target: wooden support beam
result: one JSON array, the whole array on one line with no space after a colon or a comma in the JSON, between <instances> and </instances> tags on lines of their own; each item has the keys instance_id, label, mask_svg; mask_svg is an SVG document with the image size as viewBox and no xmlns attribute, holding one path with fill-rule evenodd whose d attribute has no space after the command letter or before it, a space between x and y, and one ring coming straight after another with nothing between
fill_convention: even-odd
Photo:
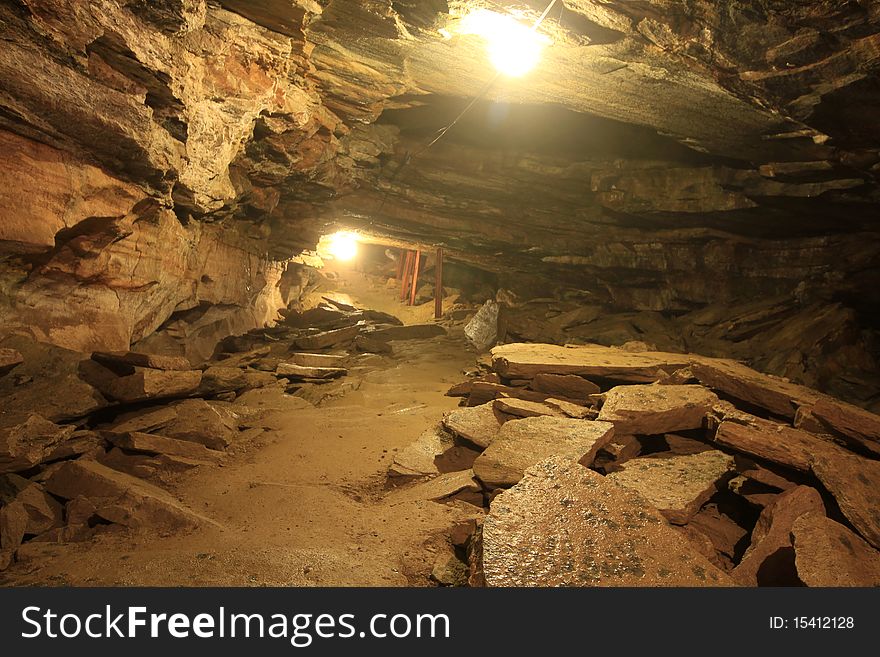
<instances>
[{"instance_id":1,"label":"wooden support beam","mask_svg":"<svg viewBox=\"0 0 880 657\"><path fill-rule=\"evenodd\" d=\"M434 296L434 315L435 319L439 319L442 315L443 283L443 277L442 273L443 263L443 250L439 246L436 251L435 273Z\"/></svg>"},{"instance_id":2,"label":"wooden support beam","mask_svg":"<svg viewBox=\"0 0 880 657\"><path fill-rule=\"evenodd\" d=\"M398 248L397 255L397 270L396 277L399 282L403 276L404 260L404 251L399 249Z\"/></svg>"},{"instance_id":3,"label":"wooden support beam","mask_svg":"<svg viewBox=\"0 0 880 657\"><path fill-rule=\"evenodd\" d=\"M414 305L417 289L419 273L421 254L420 249L415 252L414 264L413 268L411 289L409 305Z\"/></svg>"},{"instance_id":4,"label":"wooden support beam","mask_svg":"<svg viewBox=\"0 0 880 657\"><path fill-rule=\"evenodd\" d=\"M406 252L405 261L401 283L400 300L402 301L406 299L409 290L408 283L411 267L413 256L412 251L408 250Z\"/></svg>"}]
</instances>

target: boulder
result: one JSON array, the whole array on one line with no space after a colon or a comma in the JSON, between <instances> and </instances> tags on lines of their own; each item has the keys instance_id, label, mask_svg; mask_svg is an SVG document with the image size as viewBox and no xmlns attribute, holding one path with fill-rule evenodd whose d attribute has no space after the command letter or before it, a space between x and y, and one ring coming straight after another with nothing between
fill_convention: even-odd
<instances>
[{"instance_id":1,"label":"boulder","mask_svg":"<svg viewBox=\"0 0 880 657\"><path fill-rule=\"evenodd\" d=\"M576 375L566 375L538 373L530 383L533 390L546 393L550 395L556 395L576 399L583 399L592 394L600 393L599 386L588 380Z\"/></svg>"},{"instance_id":2,"label":"boulder","mask_svg":"<svg viewBox=\"0 0 880 657\"><path fill-rule=\"evenodd\" d=\"M726 479L731 477L734 465L734 458L719 451L713 450L695 454L670 456L666 458L634 458L622 464L621 469L606 475L614 482L637 491L673 524L685 524L719 488Z\"/></svg>"},{"instance_id":3,"label":"boulder","mask_svg":"<svg viewBox=\"0 0 880 657\"><path fill-rule=\"evenodd\" d=\"M807 512L798 517L792 525L791 531L797 575L801 582L811 587L880 587L880 553L846 527L828 518L821 512Z\"/></svg>"},{"instance_id":4,"label":"boulder","mask_svg":"<svg viewBox=\"0 0 880 657\"><path fill-rule=\"evenodd\" d=\"M73 500L81 496L88 498L96 507L95 515L113 523L120 524L138 531L170 531L196 527L210 521L188 509L163 490L139 479L114 470L95 461L78 460L67 463L46 482L46 490L62 499Z\"/></svg>"},{"instance_id":5,"label":"boulder","mask_svg":"<svg viewBox=\"0 0 880 657\"><path fill-rule=\"evenodd\" d=\"M478 406L456 409L445 414L442 421L444 427L457 436L481 448L487 448L497 435L504 419L502 415L494 409L492 402Z\"/></svg>"},{"instance_id":6,"label":"boulder","mask_svg":"<svg viewBox=\"0 0 880 657\"><path fill-rule=\"evenodd\" d=\"M689 543L637 492L623 487L569 459L556 457L543 461L527 470L522 481L493 500L482 530L482 570L488 586L720 586L732 584L727 575L712 564Z\"/></svg>"},{"instance_id":7,"label":"boulder","mask_svg":"<svg viewBox=\"0 0 880 657\"><path fill-rule=\"evenodd\" d=\"M35 413L14 413L0 417L0 474L26 470L47 460L50 454L62 444L73 434L75 426L60 426Z\"/></svg>"},{"instance_id":8,"label":"boulder","mask_svg":"<svg viewBox=\"0 0 880 657\"><path fill-rule=\"evenodd\" d=\"M111 381L100 389L107 397L118 402L130 403L155 399L182 397L195 393L201 382L202 372L198 370L183 371L179 370L160 370L140 368L133 374L119 377Z\"/></svg>"},{"instance_id":9,"label":"boulder","mask_svg":"<svg viewBox=\"0 0 880 657\"><path fill-rule=\"evenodd\" d=\"M812 471L827 490L833 495L839 506L841 511L863 538L876 548L880 549L880 462L849 453L842 449L833 454L818 454L812 464Z\"/></svg>"},{"instance_id":10,"label":"boulder","mask_svg":"<svg viewBox=\"0 0 880 657\"><path fill-rule=\"evenodd\" d=\"M732 571L732 575L737 582L746 586L769 585L790 585L796 582L796 573L794 563L794 554L790 537L793 524L801 515L811 512L817 512L824 516L825 510L821 497L815 489L807 486L798 486L779 495L774 502L764 508L752 532L751 543L739 565Z\"/></svg>"},{"instance_id":11,"label":"boulder","mask_svg":"<svg viewBox=\"0 0 880 657\"><path fill-rule=\"evenodd\" d=\"M524 418L546 416L563 417L564 414L559 410L542 403L512 398L502 398L495 398L494 405L495 409L506 414Z\"/></svg>"},{"instance_id":12,"label":"boulder","mask_svg":"<svg viewBox=\"0 0 880 657\"><path fill-rule=\"evenodd\" d=\"M684 385L632 385L614 387L606 393L605 401L597 419L614 423L617 431L624 434L643 435L661 434L684 430L701 428L717 397L710 391L700 386Z\"/></svg>"},{"instance_id":13,"label":"boulder","mask_svg":"<svg viewBox=\"0 0 880 657\"><path fill-rule=\"evenodd\" d=\"M609 423L543 416L508 421L502 426L497 437L475 461L473 467L475 475L489 488L507 487L515 484L522 479L525 471L533 465L550 457L558 457L572 460L586 466L591 465L598 451L611 440L615 428Z\"/></svg>"}]
</instances>

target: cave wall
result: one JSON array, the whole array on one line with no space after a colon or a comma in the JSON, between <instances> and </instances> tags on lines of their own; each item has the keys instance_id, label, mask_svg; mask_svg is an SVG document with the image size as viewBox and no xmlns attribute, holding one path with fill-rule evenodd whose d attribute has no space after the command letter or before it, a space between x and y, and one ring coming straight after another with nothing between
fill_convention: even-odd
<instances>
[{"instance_id":1,"label":"cave wall","mask_svg":"<svg viewBox=\"0 0 880 657\"><path fill-rule=\"evenodd\" d=\"M257 3L195 0L0 0L4 45L0 57L0 274L3 288L1 331L29 333L41 340L85 351L199 338L190 355L198 358L215 338L270 322L299 289L287 273L291 256L311 247L328 225L342 223L386 239L446 250L449 257L494 272L507 288L527 279L547 294L583 300L615 312L657 312L678 318L708 306L782 297L801 305L840 304L847 322L877 327L880 130L877 125L880 11L874 2L779 3L564 0L542 26L554 41L535 71L521 79L501 79L449 134L429 150L424 147L492 77L480 39L455 33L455 22L480 2L303 1ZM543 1L504 4L539 12Z\"/></svg>"}]
</instances>

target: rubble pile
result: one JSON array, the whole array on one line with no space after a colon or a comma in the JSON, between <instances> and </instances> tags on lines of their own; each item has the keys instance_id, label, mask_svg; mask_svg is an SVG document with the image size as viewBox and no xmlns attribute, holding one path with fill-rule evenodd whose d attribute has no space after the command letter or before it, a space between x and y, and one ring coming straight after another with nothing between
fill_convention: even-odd
<instances>
[{"instance_id":1,"label":"rubble pile","mask_svg":"<svg viewBox=\"0 0 880 657\"><path fill-rule=\"evenodd\" d=\"M880 416L787 380L758 372L736 361L685 354L604 347L514 343L493 348L491 363L446 394L462 398L460 406L398 456L389 474L398 486L390 495L447 502L465 500L486 510L467 540L458 542L457 555L467 566L470 585L509 586L766 586L771 585L880 586ZM465 449L470 458L457 460L454 471L448 467L453 451Z\"/></svg>"},{"instance_id":2,"label":"rubble pile","mask_svg":"<svg viewBox=\"0 0 880 657\"><path fill-rule=\"evenodd\" d=\"M387 313L359 309L328 299L325 303L304 312L289 311L278 325L223 339L211 359L197 367L184 357L134 352L97 352L87 355L14 337L0 351L0 393L6 401L0 415L0 570L41 544L86 541L99 532L126 530L163 533L189 529L214 522L187 507L166 490L176 473L223 461L225 455L264 431L259 388L274 387L313 404L357 387L357 379L346 381L350 371L367 352L392 353L394 340L417 339L446 333L437 325L405 325ZM472 484L481 500L480 485Z\"/></svg>"}]
</instances>

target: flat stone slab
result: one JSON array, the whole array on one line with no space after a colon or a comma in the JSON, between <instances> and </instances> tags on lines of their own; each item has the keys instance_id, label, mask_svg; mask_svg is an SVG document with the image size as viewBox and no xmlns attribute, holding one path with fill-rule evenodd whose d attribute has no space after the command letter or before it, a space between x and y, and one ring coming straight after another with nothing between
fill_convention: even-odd
<instances>
[{"instance_id":1,"label":"flat stone slab","mask_svg":"<svg viewBox=\"0 0 880 657\"><path fill-rule=\"evenodd\" d=\"M679 455L662 458L636 458L623 463L620 470L606 475L614 482L637 491L642 495L673 524L685 524L717 490L722 481L733 474L734 458L717 450L712 450L690 455Z\"/></svg>"},{"instance_id":2,"label":"flat stone slab","mask_svg":"<svg viewBox=\"0 0 880 657\"><path fill-rule=\"evenodd\" d=\"M533 379L539 374L577 375L583 377L598 377L638 383L652 382L665 375L690 364L690 356L657 352L633 353L617 349L595 345L568 347L547 344L513 343L495 347L491 350L493 367L496 372L507 378Z\"/></svg>"},{"instance_id":3,"label":"flat stone slab","mask_svg":"<svg viewBox=\"0 0 880 657\"><path fill-rule=\"evenodd\" d=\"M482 569L488 586L724 586L733 584L728 576L712 564L635 491L619 485L571 460L557 457L546 460L528 469L522 481L493 500L482 531Z\"/></svg>"},{"instance_id":4,"label":"flat stone slab","mask_svg":"<svg viewBox=\"0 0 880 657\"><path fill-rule=\"evenodd\" d=\"M120 433L103 432L103 436L114 445L125 450L150 454L162 454L185 457L209 462L217 460L219 453L206 447L199 443L171 438L159 435L137 432Z\"/></svg>"},{"instance_id":5,"label":"flat stone slab","mask_svg":"<svg viewBox=\"0 0 880 657\"><path fill-rule=\"evenodd\" d=\"M143 368L133 374L116 378L99 387L100 391L110 398L116 401L126 403L166 398L183 397L195 392L199 387L203 373L198 370L183 371L179 370L163 370Z\"/></svg>"},{"instance_id":6,"label":"flat stone slab","mask_svg":"<svg viewBox=\"0 0 880 657\"><path fill-rule=\"evenodd\" d=\"M532 417L549 416L562 417L563 413L559 410L543 403L513 398L497 398L494 402L494 408L501 412L523 418Z\"/></svg>"},{"instance_id":7,"label":"flat stone slab","mask_svg":"<svg viewBox=\"0 0 880 657\"><path fill-rule=\"evenodd\" d=\"M330 367L304 366L291 363L286 363L282 362L277 365L276 370L276 374L285 378L306 379L324 379L335 378L346 375L348 371L344 368Z\"/></svg>"},{"instance_id":8,"label":"flat stone slab","mask_svg":"<svg viewBox=\"0 0 880 657\"><path fill-rule=\"evenodd\" d=\"M462 493L480 494L482 489L475 477L473 471L471 469L441 474L426 482L392 492L389 496L389 500L394 504L421 501L441 501Z\"/></svg>"},{"instance_id":9,"label":"flat stone slab","mask_svg":"<svg viewBox=\"0 0 880 657\"><path fill-rule=\"evenodd\" d=\"M354 325L297 338L292 342L297 349L306 350L310 350L327 348L352 341L360 333L363 328L362 324L359 323Z\"/></svg>"},{"instance_id":10,"label":"flat stone slab","mask_svg":"<svg viewBox=\"0 0 880 657\"><path fill-rule=\"evenodd\" d=\"M809 412L832 431L842 435L852 442L876 454L880 454L880 416L855 406L829 398L822 397L814 404L808 408Z\"/></svg>"},{"instance_id":11,"label":"flat stone slab","mask_svg":"<svg viewBox=\"0 0 880 657\"><path fill-rule=\"evenodd\" d=\"M63 499L72 500L80 496L88 498L96 507L96 514L110 522L120 524L139 531L168 531L185 528L193 528L205 522L214 523L188 509L163 490L139 479L107 467L95 461L81 459L67 463L55 472L46 482L47 491Z\"/></svg>"},{"instance_id":12,"label":"flat stone slab","mask_svg":"<svg viewBox=\"0 0 880 657\"><path fill-rule=\"evenodd\" d=\"M601 391L598 385L582 377L574 375L567 375L538 373L530 383L533 390L575 399L585 398L592 394L597 394Z\"/></svg>"},{"instance_id":13,"label":"flat stone slab","mask_svg":"<svg viewBox=\"0 0 880 657\"><path fill-rule=\"evenodd\" d=\"M301 366L308 367L333 368L341 368L347 357L342 355L321 354L317 354L297 352L289 355L288 359L290 363Z\"/></svg>"},{"instance_id":14,"label":"flat stone slab","mask_svg":"<svg viewBox=\"0 0 880 657\"><path fill-rule=\"evenodd\" d=\"M91 358L97 362L110 366L124 365L165 370L171 370L188 371L193 369L191 362L183 356L170 356L132 352L93 352Z\"/></svg>"},{"instance_id":15,"label":"flat stone slab","mask_svg":"<svg viewBox=\"0 0 880 657\"><path fill-rule=\"evenodd\" d=\"M654 435L701 428L707 415L717 401L717 396L702 386L684 385L631 385L614 387L606 393L605 401L598 416L599 420L613 422L619 433L638 435Z\"/></svg>"},{"instance_id":16,"label":"flat stone slab","mask_svg":"<svg viewBox=\"0 0 880 657\"><path fill-rule=\"evenodd\" d=\"M196 394L201 395L213 395L226 392L236 392L273 385L277 380L273 373L235 367L217 366L211 366L204 370L200 384Z\"/></svg>"},{"instance_id":17,"label":"flat stone slab","mask_svg":"<svg viewBox=\"0 0 880 657\"><path fill-rule=\"evenodd\" d=\"M844 515L863 538L876 548L880 549L880 461L872 460L841 450L834 454L820 454L813 461L812 470L816 477L834 497Z\"/></svg>"},{"instance_id":18,"label":"flat stone slab","mask_svg":"<svg viewBox=\"0 0 880 657\"><path fill-rule=\"evenodd\" d=\"M496 437L500 429L502 421L492 402L478 406L456 409L445 414L442 423L445 428L455 434L481 448L487 448Z\"/></svg>"},{"instance_id":19,"label":"flat stone slab","mask_svg":"<svg viewBox=\"0 0 880 657\"><path fill-rule=\"evenodd\" d=\"M791 532L794 522L804 513L815 512L825 515L824 505L818 491L808 486L797 486L777 496L775 500L764 508L752 532L751 543L741 561L732 572L734 579L743 586L774 585L791 585L795 576L791 538Z\"/></svg>"},{"instance_id":20,"label":"flat stone slab","mask_svg":"<svg viewBox=\"0 0 880 657\"><path fill-rule=\"evenodd\" d=\"M512 486L523 478L525 470L539 462L554 456L562 457L586 466L592 464L598 450L610 441L614 433L614 426L608 423L544 416L508 421L502 426L498 436L474 462L473 469L476 476L489 488Z\"/></svg>"},{"instance_id":21,"label":"flat stone slab","mask_svg":"<svg viewBox=\"0 0 880 657\"><path fill-rule=\"evenodd\" d=\"M701 359L690 366L691 371L702 384L726 395L765 409L778 416L793 420L798 406L815 402L819 398L819 393L806 387L794 384L779 378L760 373L736 361L720 359Z\"/></svg>"},{"instance_id":22,"label":"flat stone slab","mask_svg":"<svg viewBox=\"0 0 880 657\"><path fill-rule=\"evenodd\" d=\"M836 445L814 434L790 427L755 418L756 425L748 425L725 421L718 427L713 441L719 445L803 472L809 472L815 456L820 453L829 453L841 451Z\"/></svg>"},{"instance_id":23,"label":"flat stone slab","mask_svg":"<svg viewBox=\"0 0 880 657\"><path fill-rule=\"evenodd\" d=\"M412 443L396 454L392 464L389 469L389 477L420 477L438 475L440 472L434 460L454 445L451 436L438 426L425 431Z\"/></svg>"},{"instance_id":24,"label":"flat stone slab","mask_svg":"<svg viewBox=\"0 0 880 657\"><path fill-rule=\"evenodd\" d=\"M802 514L793 524L791 531L795 554L795 562L798 578L809 587L880 587L880 553L846 527L817 512Z\"/></svg>"}]
</instances>

